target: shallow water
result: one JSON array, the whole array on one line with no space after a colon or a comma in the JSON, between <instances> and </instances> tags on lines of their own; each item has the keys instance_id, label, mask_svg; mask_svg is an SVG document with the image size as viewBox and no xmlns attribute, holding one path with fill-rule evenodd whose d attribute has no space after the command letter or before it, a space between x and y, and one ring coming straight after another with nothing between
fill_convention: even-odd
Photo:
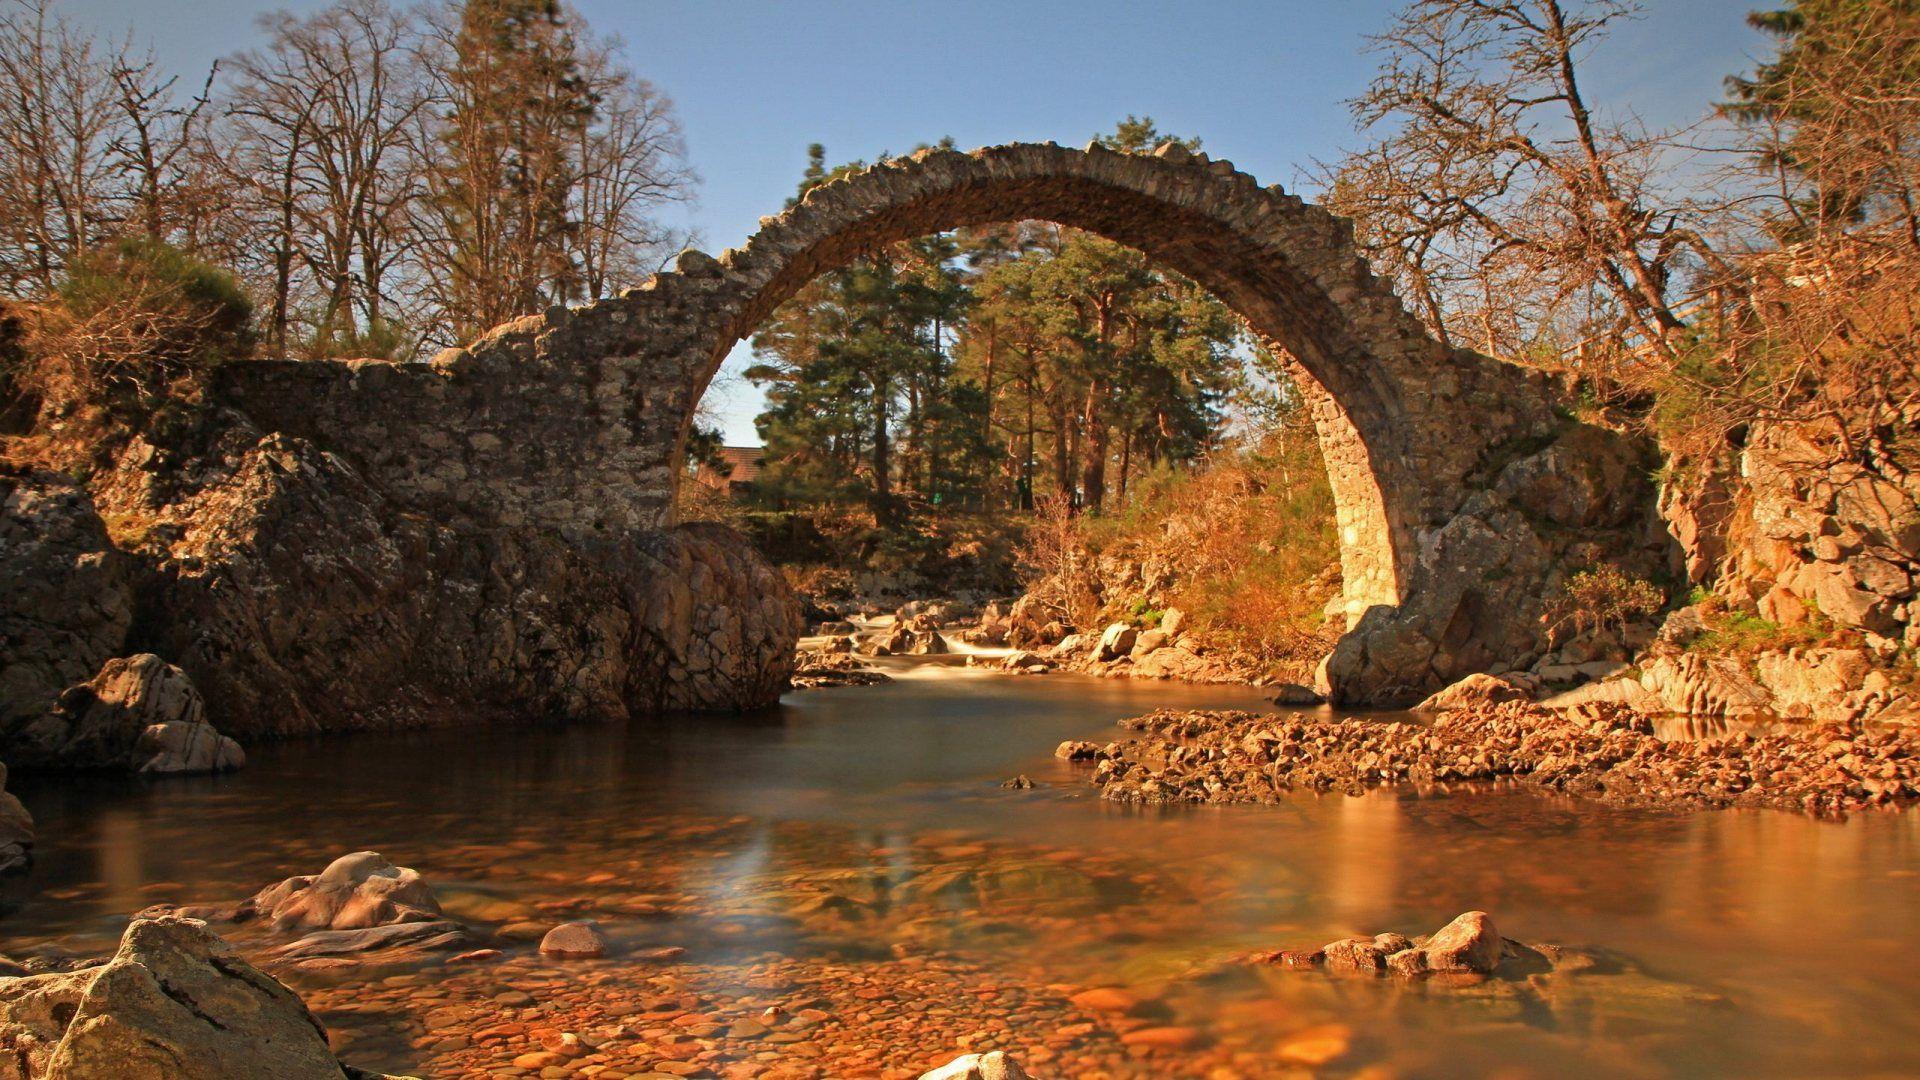
<instances>
[{"instance_id":1,"label":"shallow water","mask_svg":"<svg viewBox=\"0 0 1920 1080\"><path fill-rule=\"evenodd\" d=\"M234 899L349 850L373 848L428 875L458 915L483 923L494 906L557 898L653 898L671 917L609 926L617 939L684 945L691 963L775 953L864 957L883 968L893 946L942 950L1031 981L1124 986L1155 1003L1161 1021L1198 1027L1210 1043L1259 1059L1304 1031L1345 1030L1348 1048L1321 1071L1328 1075L1472 1076L1783 1077L1920 1075L1920 815L1871 813L1840 824L1774 812L1654 813L1508 791L1299 797L1279 807L1140 809L1100 802L1078 769L1050 757L1061 739L1118 737L1113 720L1161 706L1266 708L1254 691L1052 676L1019 678L926 663L896 666L894 684L793 693L779 710L743 719L692 718L657 724L355 736L261 747L241 774L144 784L16 779L42 834L34 873L0 893L0 953L55 943L81 952L107 947L131 912L153 902ZM1425 932L1470 908L1490 911L1510 937L1606 949L1635 971L1531 990L1502 985L1457 988L1220 965L1238 952L1314 946L1348 933ZM418 1065L397 1045L360 1064ZM1034 791L1000 788L1018 772L1038 782Z\"/></svg>"}]
</instances>

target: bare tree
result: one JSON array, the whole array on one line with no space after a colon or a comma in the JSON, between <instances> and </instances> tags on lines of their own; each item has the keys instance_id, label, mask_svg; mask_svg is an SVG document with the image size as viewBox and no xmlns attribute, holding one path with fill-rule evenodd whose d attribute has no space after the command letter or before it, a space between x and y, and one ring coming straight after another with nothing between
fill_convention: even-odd
<instances>
[{"instance_id":1,"label":"bare tree","mask_svg":"<svg viewBox=\"0 0 1920 1080\"><path fill-rule=\"evenodd\" d=\"M48 0L0 0L0 112L0 286L16 295L47 295L63 269L107 232L112 212L107 195L114 177L111 148L117 118L111 62L91 39L51 12Z\"/></svg>"},{"instance_id":2,"label":"bare tree","mask_svg":"<svg viewBox=\"0 0 1920 1080\"><path fill-rule=\"evenodd\" d=\"M614 42L601 42L585 54L582 67L591 93L599 103L595 122L580 129L575 149L575 214L580 225L573 235L573 256L579 268L577 294L561 296L569 301L602 297L660 267L666 259L686 243L688 234L664 229L652 214L665 204L686 200L695 178L685 164L684 140L669 98L617 62Z\"/></svg>"},{"instance_id":3,"label":"bare tree","mask_svg":"<svg viewBox=\"0 0 1920 1080\"><path fill-rule=\"evenodd\" d=\"M200 126L217 68L210 70L199 93L187 103L176 100L177 77L164 74L151 53L134 56L130 43L113 57L109 73L114 91L113 107L117 115L116 130L107 146L120 179L120 199L127 205L118 215L123 227L160 241L179 236L190 246L202 220L220 207L219 193L207 185L194 149L200 138Z\"/></svg>"},{"instance_id":4,"label":"bare tree","mask_svg":"<svg viewBox=\"0 0 1920 1080\"><path fill-rule=\"evenodd\" d=\"M1659 419L1669 443L1703 456L1748 424L1772 419L1815 423L1831 434L1839 453L1856 462L1883 468L1920 404L1920 378L1912 359L1920 350L1920 61L1920 7L1905 0L1863 0L1859 3L1794 3L1750 20L1779 36L1780 50L1750 76L1728 80L1735 100L1722 109L1742 125L1745 168L1730 175L1718 227L1730 256L1707 281L1718 296L1700 348L1684 362L1637 373L1663 404ZM1908 435L1903 470L1920 467Z\"/></svg>"},{"instance_id":5,"label":"bare tree","mask_svg":"<svg viewBox=\"0 0 1920 1080\"><path fill-rule=\"evenodd\" d=\"M256 218L273 238L270 315L274 345L284 349L295 302L305 302L312 336L306 350L318 355L389 350L400 343L385 338L399 283L397 269L410 250L407 203L419 194L418 159L412 155L410 132L426 101L412 58L412 19L383 0L343 0L305 18L282 12L263 20L269 43L234 60L235 79L226 103L237 176L250 186Z\"/></svg>"},{"instance_id":6,"label":"bare tree","mask_svg":"<svg viewBox=\"0 0 1920 1080\"><path fill-rule=\"evenodd\" d=\"M1682 322L1675 288L1686 258L1706 255L1696 224L1697 207L1659 184L1670 141L1631 120L1605 120L1590 106L1579 74L1584 57L1614 23L1635 13L1626 0L1564 4L1559 0L1414 0L1372 44L1384 65L1366 93L1350 104L1362 129L1383 129L1380 140L1322 171L1334 209L1358 219L1360 241L1435 330L1491 351L1519 357L1538 350L1543 335L1559 346L1568 332L1634 338L1671 357Z\"/></svg>"}]
</instances>

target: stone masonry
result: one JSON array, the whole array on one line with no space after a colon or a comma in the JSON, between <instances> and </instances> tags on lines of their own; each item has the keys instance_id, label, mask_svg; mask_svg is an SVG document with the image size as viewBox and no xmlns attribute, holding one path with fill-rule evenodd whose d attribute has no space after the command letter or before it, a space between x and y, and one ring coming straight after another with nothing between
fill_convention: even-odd
<instances>
[{"instance_id":1,"label":"stone masonry","mask_svg":"<svg viewBox=\"0 0 1920 1080\"><path fill-rule=\"evenodd\" d=\"M1569 420L1546 376L1438 344L1355 252L1349 222L1200 154L1169 145L1152 155L1020 143L971 151L927 150L821 186L721 258L687 250L675 268L611 299L516 320L427 363L254 361L224 370L222 395L264 428L311 440L349 463L394 502L442 521L547 531L578 544L669 526L686 433L699 398L727 352L806 282L878 245L965 225L1036 217L1086 229L1134 247L1210 289L1296 365L1312 401L1337 504L1349 634L1326 664L1326 681L1341 701L1385 703L1410 699L1468 672L1537 656L1540 606L1574 564L1664 559L1637 450L1616 435Z\"/></svg>"}]
</instances>

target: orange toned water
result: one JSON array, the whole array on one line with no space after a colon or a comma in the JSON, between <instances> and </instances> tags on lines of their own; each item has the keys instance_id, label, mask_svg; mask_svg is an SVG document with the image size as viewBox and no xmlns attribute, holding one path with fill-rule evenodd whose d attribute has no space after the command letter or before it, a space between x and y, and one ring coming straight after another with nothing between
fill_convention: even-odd
<instances>
[{"instance_id":1,"label":"orange toned water","mask_svg":"<svg viewBox=\"0 0 1920 1080\"><path fill-rule=\"evenodd\" d=\"M886 958L893 945L947 951L1032 981L1121 987L1215 1044L1312 1057L1315 1033L1335 1033L1325 1076L1920 1076L1920 815L1875 813L1837 824L1774 812L1656 813L1508 791L1301 797L1277 807L1139 809L1105 803L1050 751L1061 739L1118 737L1113 720L1161 706L1266 708L1254 691L1051 676L1021 679L932 665L898 666L894 684L791 694L781 709L746 718L686 718L651 724L354 736L260 747L237 775L146 784L20 778L16 783L43 836L34 873L4 886L0 953L55 943L77 951L106 948L131 912L153 902L233 899L350 850L373 848L428 875L456 913L482 924L539 901L663 898L672 915L612 928L617 941L682 945L702 965L771 953ZM1425 932L1470 908L1490 911L1510 937L1611 950L1636 973L1547 989L1443 987L1241 968L1221 962L1246 951L1316 945L1351 932ZM1039 784L1026 792L998 786L1020 772ZM397 1048L374 1065L414 1066ZM1174 1062L1141 1075L1182 1075Z\"/></svg>"}]
</instances>

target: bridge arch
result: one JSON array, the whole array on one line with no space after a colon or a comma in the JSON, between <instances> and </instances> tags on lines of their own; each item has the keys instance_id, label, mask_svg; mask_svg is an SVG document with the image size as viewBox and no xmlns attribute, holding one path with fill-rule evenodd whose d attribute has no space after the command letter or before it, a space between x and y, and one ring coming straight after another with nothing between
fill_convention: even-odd
<instances>
[{"instance_id":1,"label":"bridge arch","mask_svg":"<svg viewBox=\"0 0 1920 1080\"><path fill-rule=\"evenodd\" d=\"M614 298L514 320L425 364L256 362L225 375L228 398L277 430L307 435L350 460L395 501L457 523L552 530L589 553L671 523L687 434L699 399L729 350L808 281L881 245L961 226L1019 219L1055 220L1133 247L1205 286L1294 361L1314 414L1338 513L1348 627L1322 674L1339 701L1401 703L1474 670L1532 663L1545 649L1539 615L1571 570L1603 560L1657 569L1667 556L1638 449L1618 435L1575 420L1546 375L1437 343L1357 254L1348 222L1220 162L1170 145L1151 155L1019 143L966 152L932 149L823 184L719 258L689 249L673 267Z\"/></svg>"},{"instance_id":2,"label":"bridge arch","mask_svg":"<svg viewBox=\"0 0 1920 1080\"><path fill-rule=\"evenodd\" d=\"M696 400L730 350L808 282L886 244L963 226L1036 218L1082 229L1132 247L1201 284L1244 318L1265 344L1292 358L1311 405L1334 493L1349 625L1376 606L1398 606L1406 597L1422 524L1454 509L1436 495L1473 466L1475 446L1458 436L1464 409L1503 426L1527 426L1544 416L1544 396L1512 368L1440 345L1371 272L1352 244L1351 224L1276 187L1264 188L1228 163L1168 143L1152 156L1117 152L1096 143L1081 151L1048 144L1001 146L968 153L935 149L877 165L812 189L794 208L762 220L759 233L717 260L728 286L713 298L710 336L694 386ZM697 253L683 270L712 271Z\"/></svg>"}]
</instances>

